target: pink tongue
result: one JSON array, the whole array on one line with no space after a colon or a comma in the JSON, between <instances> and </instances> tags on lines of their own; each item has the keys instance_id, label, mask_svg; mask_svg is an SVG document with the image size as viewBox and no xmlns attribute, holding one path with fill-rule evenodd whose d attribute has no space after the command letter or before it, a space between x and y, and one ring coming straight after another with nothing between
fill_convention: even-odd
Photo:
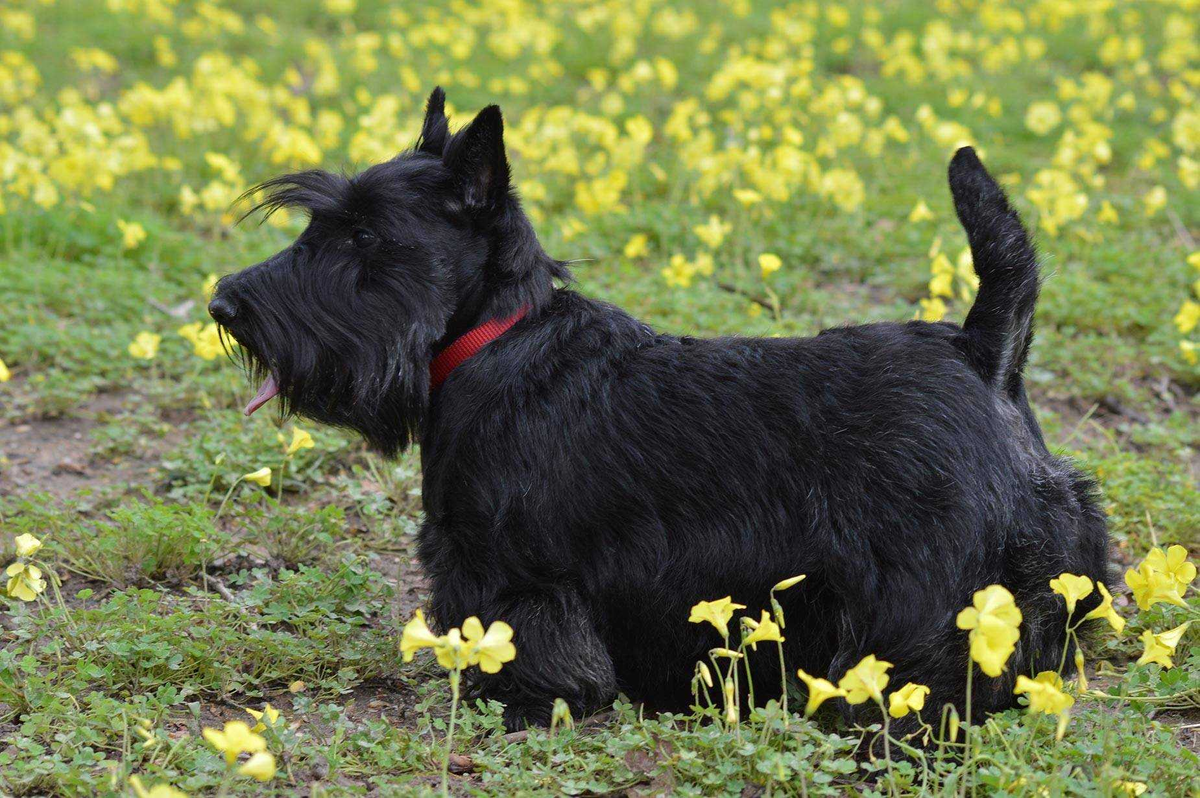
<instances>
[{"instance_id":1,"label":"pink tongue","mask_svg":"<svg viewBox=\"0 0 1200 798\"><path fill-rule=\"evenodd\" d=\"M279 389L273 374L268 376L259 389L257 394L248 404L244 409L244 413L247 417L252 414L266 403L272 398L278 394Z\"/></svg>"}]
</instances>

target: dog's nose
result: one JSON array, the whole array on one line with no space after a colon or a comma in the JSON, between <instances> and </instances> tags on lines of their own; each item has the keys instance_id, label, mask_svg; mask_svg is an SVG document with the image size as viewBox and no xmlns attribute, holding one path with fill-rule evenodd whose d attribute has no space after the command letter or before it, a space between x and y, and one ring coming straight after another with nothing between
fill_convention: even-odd
<instances>
[{"instance_id":1,"label":"dog's nose","mask_svg":"<svg viewBox=\"0 0 1200 798\"><path fill-rule=\"evenodd\" d=\"M217 296L212 299L208 306L208 312L213 319L220 324L226 325L232 321L237 315L237 308L235 302L228 298L221 296Z\"/></svg>"}]
</instances>

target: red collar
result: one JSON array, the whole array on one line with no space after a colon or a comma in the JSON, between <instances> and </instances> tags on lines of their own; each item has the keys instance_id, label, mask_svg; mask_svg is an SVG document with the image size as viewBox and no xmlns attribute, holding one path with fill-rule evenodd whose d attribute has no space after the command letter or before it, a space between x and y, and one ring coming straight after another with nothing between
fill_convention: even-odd
<instances>
[{"instance_id":1,"label":"red collar","mask_svg":"<svg viewBox=\"0 0 1200 798\"><path fill-rule=\"evenodd\" d=\"M502 319L492 319L472 329L454 341L434 358L430 366L431 390L438 389L455 368L474 355L485 345L500 336L526 315L529 307L524 307L512 316Z\"/></svg>"}]
</instances>

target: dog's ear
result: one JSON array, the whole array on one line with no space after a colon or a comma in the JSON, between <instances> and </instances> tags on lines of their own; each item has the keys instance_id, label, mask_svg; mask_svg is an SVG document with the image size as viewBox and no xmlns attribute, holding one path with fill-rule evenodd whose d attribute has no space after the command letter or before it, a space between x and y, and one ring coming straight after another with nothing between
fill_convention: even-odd
<instances>
[{"instance_id":1,"label":"dog's ear","mask_svg":"<svg viewBox=\"0 0 1200 798\"><path fill-rule=\"evenodd\" d=\"M480 210L496 208L502 203L509 189L510 175L503 140L503 118L498 106L492 105L483 109L468 127L455 135L446 149L444 160L460 190L465 204L469 208Z\"/></svg>"},{"instance_id":2,"label":"dog's ear","mask_svg":"<svg viewBox=\"0 0 1200 798\"><path fill-rule=\"evenodd\" d=\"M425 117L420 135L416 147L417 151L440 157L444 152L448 135L448 120L445 114L445 93L440 86L434 89L427 101Z\"/></svg>"}]
</instances>

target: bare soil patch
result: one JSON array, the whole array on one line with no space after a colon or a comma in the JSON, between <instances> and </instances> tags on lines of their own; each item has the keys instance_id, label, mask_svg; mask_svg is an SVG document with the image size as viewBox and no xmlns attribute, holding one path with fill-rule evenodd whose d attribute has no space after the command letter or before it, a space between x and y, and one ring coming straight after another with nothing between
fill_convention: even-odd
<instances>
[{"instance_id":1,"label":"bare soil patch","mask_svg":"<svg viewBox=\"0 0 1200 798\"><path fill-rule=\"evenodd\" d=\"M139 399L136 394L126 391L99 394L77 406L69 416L41 419L0 420L0 495L42 490L58 498L66 498L85 488L95 489L128 482L152 482L156 477L160 453L180 442L185 434L176 424L168 435L151 440L148 448L135 457L102 458L93 456L94 441L90 432L121 413Z\"/></svg>"}]
</instances>

